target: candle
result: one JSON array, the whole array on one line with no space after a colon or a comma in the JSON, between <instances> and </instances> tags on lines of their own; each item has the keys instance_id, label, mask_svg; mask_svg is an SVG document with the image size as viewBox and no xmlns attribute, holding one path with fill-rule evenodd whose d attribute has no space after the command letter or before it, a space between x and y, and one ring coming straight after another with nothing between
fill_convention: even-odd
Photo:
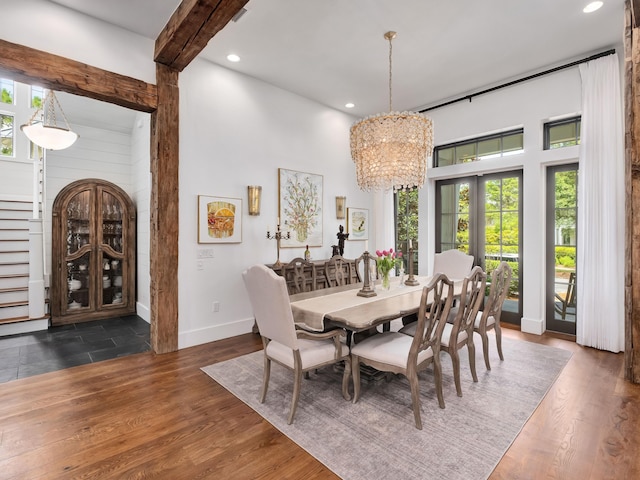
<instances>
[{"instance_id":1,"label":"candle","mask_svg":"<svg viewBox=\"0 0 640 480\"><path fill-rule=\"evenodd\" d=\"M412 249L412 239L409 239L409 249Z\"/></svg>"},{"instance_id":2,"label":"candle","mask_svg":"<svg viewBox=\"0 0 640 480\"><path fill-rule=\"evenodd\" d=\"M365 246L364 250L367 251L368 251L368 240L365 241Z\"/></svg>"},{"instance_id":3,"label":"candle","mask_svg":"<svg viewBox=\"0 0 640 480\"><path fill-rule=\"evenodd\" d=\"M267 232L271 232L271 230L270 226L267 226Z\"/></svg>"},{"instance_id":4,"label":"candle","mask_svg":"<svg viewBox=\"0 0 640 480\"><path fill-rule=\"evenodd\" d=\"M280 217L277 217L277 225L279 228L280 224Z\"/></svg>"}]
</instances>

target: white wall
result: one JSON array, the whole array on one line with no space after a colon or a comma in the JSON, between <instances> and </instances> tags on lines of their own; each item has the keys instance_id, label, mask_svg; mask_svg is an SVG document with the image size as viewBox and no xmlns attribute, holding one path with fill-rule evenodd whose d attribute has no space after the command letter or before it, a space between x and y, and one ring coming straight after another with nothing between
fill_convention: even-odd
<instances>
[{"instance_id":1,"label":"white wall","mask_svg":"<svg viewBox=\"0 0 640 480\"><path fill-rule=\"evenodd\" d=\"M349 149L349 129L354 118L267 84L204 61L196 60L180 75L180 229L179 264L179 348L251 331L253 317L240 273L254 263L273 263L276 258L276 242L265 238L267 226L274 226L278 212L278 167L323 175L324 184L323 207L323 247L310 248L313 259L328 258L331 254L331 245L336 244L339 221L335 217L335 195L347 195L347 207L371 208L371 195L358 191L355 180L355 172ZM242 244L197 244L197 198L198 194L237 198L243 201ZM247 187L251 184L263 185L261 216L251 217L247 214ZM352 258L361 254L365 243L353 241L345 244L345 256ZM303 254L303 248L281 250L281 261L287 261ZM202 266L198 267L198 250L213 250L214 258L201 260ZM220 312L213 313L212 304L215 300L220 302Z\"/></svg>"},{"instance_id":2,"label":"white wall","mask_svg":"<svg viewBox=\"0 0 640 480\"><path fill-rule=\"evenodd\" d=\"M548 120L579 114L581 110L581 82L578 68L575 67L484 95L429 112L435 124L435 144L440 145L499 131L522 127L524 131L524 154L428 170L428 185L421 191L419 205L421 218L430 220L420 222L420 237L428 247L419 251L420 271L424 274L431 272L435 243L434 227L435 217L435 180L500 171L523 169L523 222L521 234L523 239L522 264L523 308L522 331L541 334L546 328L545 315L545 221L546 167L553 164L577 162L579 147L570 147L547 151L543 150L543 124ZM617 50L622 51L621 45Z\"/></svg>"}]
</instances>

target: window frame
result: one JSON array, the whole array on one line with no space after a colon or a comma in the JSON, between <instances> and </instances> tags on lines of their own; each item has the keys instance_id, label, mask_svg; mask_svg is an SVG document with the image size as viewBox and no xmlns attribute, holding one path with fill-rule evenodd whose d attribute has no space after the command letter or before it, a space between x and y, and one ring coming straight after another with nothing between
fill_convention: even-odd
<instances>
[{"instance_id":1,"label":"window frame","mask_svg":"<svg viewBox=\"0 0 640 480\"><path fill-rule=\"evenodd\" d=\"M563 119L546 122L543 125L543 150L554 150L554 149L580 145L581 131L581 114L576 116L568 117ZM576 124L576 132L575 145L569 145L559 146L551 148L551 129L558 126L570 125L568 124Z\"/></svg>"},{"instance_id":2,"label":"window frame","mask_svg":"<svg viewBox=\"0 0 640 480\"><path fill-rule=\"evenodd\" d=\"M438 146L434 148L433 159L433 168L452 166L492 158L499 158L524 152L524 127L477 137L470 139L450 143ZM496 139L500 139L500 149L499 153L483 156L478 156L478 148L480 143ZM456 162L455 148L465 147L470 145L474 145L475 157L469 162ZM522 135L523 141L521 150L517 150L504 152L504 138L509 137L514 135ZM439 165L439 155L440 151L449 149L454 147L454 163L447 165Z\"/></svg>"}]
</instances>

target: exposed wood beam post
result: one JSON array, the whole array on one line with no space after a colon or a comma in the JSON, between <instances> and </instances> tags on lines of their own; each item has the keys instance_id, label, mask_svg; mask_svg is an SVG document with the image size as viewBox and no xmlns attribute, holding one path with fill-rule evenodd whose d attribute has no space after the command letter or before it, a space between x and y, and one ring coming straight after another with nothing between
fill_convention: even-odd
<instances>
[{"instance_id":1,"label":"exposed wood beam post","mask_svg":"<svg viewBox=\"0 0 640 480\"><path fill-rule=\"evenodd\" d=\"M640 81L640 29L633 20L632 8L637 6L638 0L627 0L625 6L625 30L624 35L625 57L625 165L626 208L625 285L625 377L635 383L640 383L640 355L634 354L635 346L640 346L640 156L639 152L640 128L640 91L637 86ZM636 14L640 14L640 11L636 9Z\"/></svg>"},{"instance_id":2,"label":"exposed wood beam post","mask_svg":"<svg viewBox=\"0 0 640 480\"><path fill-rule=\"evenodd\" d=\"M178 71L182 71L206 46L210 39L224 27L242 8L249 0L183 0L173 14L156 40L154 61L168 66Z\"/></svg>"},{"instance_id":3,"label":"exposed wood beam post","mask_svg":"<svg viewBox=\"0 0 640 480\"><path fill-rule=\"evenodd\" d=\"M63 57L6 41L0 39L0 75L28 84L36 83L53 90L65 92L111 103L135 110L150 113L156 109L157 103L157 97L156 86L130 77L111 72Z\"/></svg>"},{"instance_id":4,"label":"exposed wood beam post","mask_svg":"<svg viewBox=\"0 0 640 480\"><path fill-rule=\"evenodd\" d=\"M178 248L179 220L179 102L178 71L161 64L156 64L156 75L158 87L158 110L152 115L151 128L151 171L152 181L150 210L151 214L150 251L151 283L150 301L151 305L151 337L155 353L167 353L178 349Z\"/></svg>"}]
</instances>

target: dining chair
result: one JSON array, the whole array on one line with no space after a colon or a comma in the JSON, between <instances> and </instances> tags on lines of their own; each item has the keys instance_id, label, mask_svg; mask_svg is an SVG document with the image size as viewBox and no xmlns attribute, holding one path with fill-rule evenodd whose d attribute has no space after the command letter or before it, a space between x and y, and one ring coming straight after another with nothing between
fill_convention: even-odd
<instances>
[{"instance_id":1,"label":"dining chair","mask_svg":"<svg viewBox=\"0 0 640 480\"><path fill-rule=\"evenodd\" d=\"M340 286L352 283L351 266L351 262L340 255L335 255L325 262L324 271L326 282L328 287Z\"/></svg>"},{"instance_id":2,"label":"dining chair","mask_svg":"<svg viewBox=\"0 0 640 480\"><path fill-rule=\"evenodd\" d=\"M512 270L507 262L501 261L497 268L492 271L489 293L482 310L478 312L474 325L474 332L479 334L482 340L484 360L487 370L491 370L489 358L489 342L487 331L493 329L495 333L497 348L500 360L504 360L501 341L502 339L500 321L501 314L504 302L507 296L512 276Z\"/></svg>"},{"instance_id":3,"label":"dining chair","mask_svg":"<svg viewBox=\"0 0 640 480\"><path fill-rule=\"evenodd\" d=\"M297 407L303 374L327 365L344 362L344 369L342 385L342 395L347 401L351 398L348 391L348 383L351 371L351 363L348 346L340 341L345 335L345 331L339 329L321 333L317 333L296 329L286 286L285 279L263 265L257 264L243 272L243 279L263 343L264 359L263 381L260 402L265 402L270 375L271 362L273 361L292 371L294 375L293 392L288 422L292 423Z\"/></svg>"},{"instance_id":4,"label":"dining chair","mask_svg":"<svg viewBox=\"0 0 640 480\"><path fill-rule=\"evenodd\" d=\"M281 267L282 275L285 279L289 295L315 290L316 284L316 273L315 266L313 263L306 261L301 257L297 257L292 260Z\"/></svg>"},{"instance_id":5,"label":"dining chair","mask_svg":"<svg viewBox=\"0 0 640 480\"><path fill-rule=\"evenodd\" d=\"M433 273L444 273L450 280L461 280L470 274L473 267L474 257L456 249L451 249L440 253L436 253L434 257L434 264Z\"/></svg>"},{"instance_id":6,"label":"dining chair","mask_svg":"<svg viewBox=\"0 0 640 480\"><path fill-rule=\"evenodd\" d=\"M457 396L462 396L460 376L460 365L459 350L466 346L468 351L471 374L474 382L478 382L475 365L475 346L473 340L473 333L474 323L483 299L486 282L486 275L480 266L476 266L467 277L463 279L460 297L458 306L450 310L441 338L440 351L446 352L451 357ZM412 336L416 334L417 322L402 327L398 332Z\"/></svg>"},{"instance_id":7,"label":"dining chair","mask_svg":"<svg viewBox=\"0 0 640 480\"><path fill-rule=\"evenodd\" d=\"M402 374L409 380L416 429L422 429L418 372L425 370L429 365L433 364L436 390L440 408L445 408L442 386L442 376L440 362L440 341L453 298L453 283L443 274L436 274L423 289L416 325L416 333L413 337L397 332L384 332L365 339L353 346L351 352L354 383L354 403L358 401L360 394L360 364L365 364L381 371Z\"/></svg>"},{"instance_id":8,"label":"dining chair","mask_svg":"<svg viewBox=\"0 0 640 480\"><path fill-rule=\"evenodd\" d=\"M565 294L555 293L554 308L555 312L558 313L563 321L566 320L566 314L575 315L576 303L576 272L571 272L569 278Z\"/></svg>"}]
</instances>

